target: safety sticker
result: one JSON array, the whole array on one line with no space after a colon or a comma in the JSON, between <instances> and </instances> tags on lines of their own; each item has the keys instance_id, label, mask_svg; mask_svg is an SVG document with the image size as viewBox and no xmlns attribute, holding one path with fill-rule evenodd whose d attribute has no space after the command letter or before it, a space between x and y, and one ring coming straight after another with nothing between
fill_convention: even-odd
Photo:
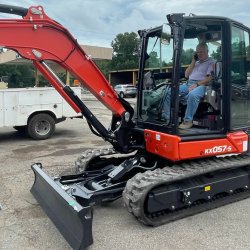
<instances>
[{"instance_id":1,"label":"safety sticker","mask_svg":"<svg viewBox=\"0 0 250 250\"><path fill-rule=\"evenodd\" d=\"M156 140L160 141L161 140L161 136L158 134L156 134Z\"/></svg>"},{"instance_id":2,"label":"safety sticker","mask_svg":"<svg viewBox=\"0 0 250 250\"><path fill-rule=\"evenodd\" d=\"M243 141L243 151L247 151L248 146L248 142L247 141Z\"/></svg>"},{"instance_id":3,"label":"safety sticker","mask_svg":"<svg viewBox=\"0 0 250 250\"><path fill-rule=\"evenodd\" d=\"M210 186L206 186L205 189L205 191L210 191Z\"/></svg>"}]
</instances>

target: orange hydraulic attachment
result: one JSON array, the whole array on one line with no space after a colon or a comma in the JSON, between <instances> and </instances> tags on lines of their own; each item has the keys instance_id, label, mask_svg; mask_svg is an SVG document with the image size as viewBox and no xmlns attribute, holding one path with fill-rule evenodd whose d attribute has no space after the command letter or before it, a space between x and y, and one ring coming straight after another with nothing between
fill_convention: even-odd
<instances>
[{"instance_id":1,"label":"orange hydraulic attachment","mask_svg":"<svg viewBox=\"0 0 250 250\"><path fill-rule=\"evenodd\" d=\"M118 100L116 93L107 81L98 68L77 42L67 29L51 19L45 14L42 6L31 6L28 11L26 16L22 19L0 19L0 34L1 32L0 46L16 51L20 56L29 60L33 60L34 64L50 83L58 90L61 95L64 95L62 86L57 82L49 72L46 73L47 70L41 66L39 68L39 61L49 60L55 62L68 71L102 103L116 116L120 117L125 110L121 103ZM63 96L76 112L79 113L79 108L77 108L70 99ZM33 12L35 8L37 11Z\"/></svg>"},{"instance_id":2,"label":"orange hydraulic attachment","mask_svg":"<svg viewBox=\"0 0 250 250\"><path fill-rule=\"evenodd\" d=\"M228 133L226 138L220 139L203 140L199 141L181 142L181 137L162 133L150 130L145 130L144 135L146 146L147 151L158 155L173 161L177 161L186 159L197 158L219 155L233 153L237 154L247 152L248 148L248 136L245 132L241 131L232 133Z\"/></svg>"}]
</instances>

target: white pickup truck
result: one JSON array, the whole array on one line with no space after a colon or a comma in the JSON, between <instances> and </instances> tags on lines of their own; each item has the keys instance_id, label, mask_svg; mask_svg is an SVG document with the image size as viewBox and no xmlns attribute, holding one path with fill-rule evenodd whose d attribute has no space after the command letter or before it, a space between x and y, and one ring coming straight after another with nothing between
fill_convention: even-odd
<instances>
[{"instance_id":1,"label":"white pickup truck","mask_svg":"<svg viewBox=\"0 0 250 250\"><path fill-rule=\"evenodd\" d=\"M39 140L47 139L51 137L55 130L55 124L59 122L63 121L67 118L82 117L81 113L77 114L53 87L41 87L39 88L27 88L5 89L0 89L0 128L6 126L11 126L20 131L26 131L28 135L34 139ZM79 98L81 98L81 87L74 87L73 89Z\"/></svg>"}]
</instances>

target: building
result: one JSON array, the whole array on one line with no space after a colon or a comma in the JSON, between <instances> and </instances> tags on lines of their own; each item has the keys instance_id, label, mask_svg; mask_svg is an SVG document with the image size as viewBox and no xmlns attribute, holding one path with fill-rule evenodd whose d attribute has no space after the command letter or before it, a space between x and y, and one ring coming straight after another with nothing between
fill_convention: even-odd
<instances>
[{"instance_id":1,"label":"building","mask_svg":"<svg viewBox=\"0 0 250 250\"><path fill-rule=\"evenodd\" d=\"M94 61L101 60L112 60L112 48L99 47L95 46L81 45L81 46L86 53L92 57L90 58ZM32 61L23 58L18 55L15 51L9 50L5 52L0 54L0 64L15 65L33 64L32 63ZM66 70L56 63L51 61L45 61L51 68L55 73L62 73L66 72L66 84L69 85L69 74ZM38 75L41 74L36 68L36 86L39 86L39 80Z\"/></svg>"},{"instance_id":2,"label":"building","mask_svg":"<svg viewBox=\"0 0 250 250\"><path fill-rule=\"evenodd\" d=\"M111 71L109 73L109 82L113 87L119 84L131 84L136 85L137 80L138 76L138 69L129 69L125 70L121 70ZM168 66L166 67L162 67L162 72L171 72L172 68L172 66ZM147 71L152 70L154 70L154 72L160 71L159 69L149 68L144 69ZM182 65L182 72L184 73L186 69L189 65Z\"/></svg>"}]
</instances>

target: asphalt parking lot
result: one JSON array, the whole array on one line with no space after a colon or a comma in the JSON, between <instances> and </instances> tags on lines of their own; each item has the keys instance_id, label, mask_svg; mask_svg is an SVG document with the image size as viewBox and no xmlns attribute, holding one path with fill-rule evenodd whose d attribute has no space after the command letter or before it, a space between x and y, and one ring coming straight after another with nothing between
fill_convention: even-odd
<instances>
[{"instance_id":1,"label":"asphalt parking lot","mask_svg":"<svg viewBox=\"0 0 250 250\"><path fill-rule=\"evenodd\" d=\"M35 141L9 127L0 129L0 202L3 208L0 212L0 249L11 250L15 249L22 250L49 250L67 250L72 249L40 207L29 191L34 181L34 176L30 166L34 162L41 162L45 172L51 175L74 167L74 161L80 153L88 149L102 148L110 145L91 133L85 120L78 119L68 120L57 125L55 133L51 139L44 141ZM249 237L248 233L250 222L249 210L250 206L250 199L242 201L161 226L154 228L143 225L127 212L123 206L122 198L106 206L94 207L93 232L94 244L88 248L92 250L125 250L129 249L146 250L183 250L225 250L243 250L250 249ZM112 114L103 107L98 105L94 99L86 96L85 100L88 105L93 108L93 112L107 128ZM136 99L127 99L134 104Z\"/></svg>"}]
</instances>

